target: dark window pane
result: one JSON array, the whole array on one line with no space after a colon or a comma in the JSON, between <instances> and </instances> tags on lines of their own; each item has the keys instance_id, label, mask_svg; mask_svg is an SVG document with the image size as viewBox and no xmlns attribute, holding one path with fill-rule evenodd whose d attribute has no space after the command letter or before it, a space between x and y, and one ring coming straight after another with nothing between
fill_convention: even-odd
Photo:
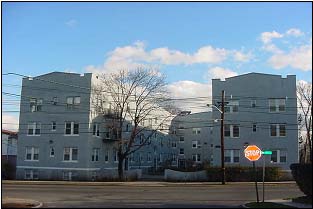
<instances>
[{"instance_id":1,"label":"dark window pane","mask_svg":"<svg viewBox=\"0 0 313 209\"><path fill-rule=\"evenodd\" d=\"M80 124L76 123L74 125L74 134L79 134L79 125Z\"/></svg>"},{"instance_id":2,"label":"dark window pane","mask_svg":"<svg viewBox=\"0 0 313 209\"><path fill-rule=\"evenodd\" d=\"M72 149L72 160L77 160L78 158L78 149Z\"/></svg>"},{"instance_id":3,"label":"dark window pane","mask_svg":"<svg viewBox=\"0 0 313 209\"><path fill-rule=\"evenodd\" d=\"M271 128L271 136L276 136L277 135L276 132L276 125L272 125L270 126Z\"/></svg>"}]
</instances>

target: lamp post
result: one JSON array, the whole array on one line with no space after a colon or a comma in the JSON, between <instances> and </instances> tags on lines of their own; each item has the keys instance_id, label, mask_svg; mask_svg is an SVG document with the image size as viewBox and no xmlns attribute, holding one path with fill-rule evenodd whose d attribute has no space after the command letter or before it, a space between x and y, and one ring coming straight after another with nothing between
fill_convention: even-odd
<instances>
[{"instance_id":1,"label":"lamp post","mask_svg":"<svg viewBox=\"0 0 313 209\"><path fill-rule=\"evenodd\" d=\"M214 105L206 105L209 107L211 106L217 109L221 114L221 126L220 131L221 139L220 137L221 145L221 165L222 179L222 183L224 186L225 182L225 172L224 155L224 96L225 92L223 90L222 93L222 110L221 110L217 107Z\"/></svg>"}]
</instances>

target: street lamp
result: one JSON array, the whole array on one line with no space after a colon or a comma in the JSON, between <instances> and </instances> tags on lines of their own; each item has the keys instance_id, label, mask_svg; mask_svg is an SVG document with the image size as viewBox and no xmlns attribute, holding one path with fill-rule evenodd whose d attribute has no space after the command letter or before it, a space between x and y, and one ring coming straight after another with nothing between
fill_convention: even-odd
<instances>
[{"instance_id":1,"label":"street lamp","mask_svg":"<svg viewBox=\"0 0 313 209\"><path fill-rule=\"evenodd\" d=\"M221 124L220 132L221 136L220 140L221 142L221 163L222 179L222 183L224 186L225 182L225 172L224 155L224 100L222 100L222 110L219 109L219 108L212 104L213 105L207 104L208 107L213 107L217 109L221 114L221 120L220 118ZM223 97L224 99L224 96Z\"/></svg>"}]
</instances>

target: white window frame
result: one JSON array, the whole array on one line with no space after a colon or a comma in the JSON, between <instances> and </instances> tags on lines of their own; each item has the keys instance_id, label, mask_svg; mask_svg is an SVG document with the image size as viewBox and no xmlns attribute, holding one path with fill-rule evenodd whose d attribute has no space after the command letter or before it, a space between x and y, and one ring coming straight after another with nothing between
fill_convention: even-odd
<instances>
[{"instance_id":1,"label":"white window frame","mask_svg":"<svg viewBox=\"0 0 313 209\"><path fill-rule=\"evenodd\" d=\"M224 160L225 164L227 163L228 164L239 164L240 160L240 150L238 149L225 149L225 153ZM230 157L230 162L227 162L225 159L226 157ZM239 157L238 158L238 162L234 162L235 157ZM230 154L230 156L227 156L226 154L229 150ZM238 155L236 156L235 155L235 151L237 151Z\"/></svg>"},{"instance_id":2,"label":"white window frame","mask_svg":"<svg viewBox=\"0 0 313 209\"><path fill-rule=\"evenodd\" d=\"M31 98L30 101L30 111L33 112L38 112L42 111L42 109L43 99L41 98L37 98L39 99L35 98Z\"/></svg>"},{"instance_id":3,"label":"white window frame","mask_svg":"<svg viewBox=\"0 0 313 209\"><path fill-rule=\"evenodd\" d=\"M38 180L39 178L39 171L37 170L33 170L27 169L25 170L24 171L24 179L27 180ZM27 174L29 174L29 177L27 177ZM33 175L36 173L38 175ZM33 177L38 176L35 178Z\"/></svg>"},{"instance_id":4,"label":"white window frame","mask_svg":"<svg viewBox=\"0 0 313 209\"><path fill-rule=\"evenodd\" d=\"M256 108L257 102L256 100L251 100L251 108Z\"/></svg>"},{"instance_id":5,"label":"white window frame","mask_svg":"<svg viewBox=\"0 0 313 209\"><path fill-rule=\"evenodd\" d=\"M280 149L276 149L276 150L272 150L272 152L276 151L277 154L276 155L277 162L272 161L272 156L271 159L271 163L274 164L287 164L288 159L287 161L288 154L287 156L287 150ZM286 162L281 162L280 159L282 157L281 152L285 152Z\"/></svg>"},{"instance_id":6,"label":"white window frame","mask_svg":"<svg viewBox=\"0 0 313 209\"><path fill-rule=\"evenodd\" d=\"M192 134L197 135L201 134L201 128L193 128L192 130Z\"/></svg>"},{"instance_id":7,"label":"white window frame","mask_svg":"<svg viewBox=\"0 0 313 209\"><path fill-rule=\"evenodd\" d=\"M178 142L174 141L172 143L172 148L177 148L177 143Z\"/></svg>"},{"instance_id":8,"label":"white window frame","mask_svg":"<svg viewBox=\"0 0 313 209\"><path fill-rule=\"evenodd\" d=\"M56 121L52 121L51 124L51 131L56 131L56 124L57 126Z\"/></svg>"},{"instance_id":9,"label":"white window frame","mask_svg":"<svg viewBox=\"0 0 313 209\"><path fill-rule=\"evenodd\" d=\"M224 128L224 135L225 137L234 138L240 138L240 125L238 124L225 124ZM226 127L225 129L226 126L230 126L230 136L226 136L225 133ZM234 126L238 126L238 134L239 132L238 136L234 136Z\"/></svg>"},{"instance_id":10,"label":"white window frame","mask_svg":"<svg viewBox=\"0 0 313 209\"><path fill-rule=\"evenodd\" d=\"M104 158L105 163L108 163L109 161L109 150L105 150L104 155L105 155Z\"/></svg>"},{"instance_id":11,"label":"white window frame","mask_svg":"<svg viewBox=\"0 0 313 209\"><path fill-rule=\"evenodd\" d=\"M113 160L116 164L118 161L118 150L114 148L113 151Z\"/></svg>"},{"instance_id":12,"label":"white window frame","mask_svg":"<svg viewBox=\"0 0 313 209\"><path fill-rule=\"evenodd\" d=\"M147 155L147 162L151 162L152 160L152 156L151 152L148 152Z\"/></svg>"},{"instance_id":13,"label":"white window frame","mask_svg":"<svg viewBox=\"0 0 313 209\"><path fill-rule=\"evenodd\" d=\"M32 123L28 123L27 136L40 136L41 134L41 123L39 122L30 122ZM29 130L31 130L34 132L31 134L29 134ZM39 129L39 134L36 134L36 130Z\"/></svg>"},{"instance_id":14,"label":"white window frame","mask_svg":"<svg viewBox=\"0 0 313 209\"><path fill-rule=\"evenodd\" d=\"M179 155L183 155L185 154L184 149L185 148L180 148L179 151ZM183 153L181 154L181 150L183 150Z\"/></svg>"},{"instance_id":15,"label":"white window frame","mask_svg":"<svg viewBox=\"0 0 313 209\"><path fill-rule=\"evenodd\" d=\"M64 147L63 152L63 162L78 162L78 148L76 147ZM69 160L65 160L65 149L69 149ZM77 160L73 160L73 150L76 149L77 151Z\"/></svg>"},{"instance_id":16,"label":"white window frame","mask_svg":"<svg viewBox=\"0 0 313 209\"><path fill-rule=\"evenodd\" d=\"M92 130L92 135L95 137L100 137L100 134L99 123L93 123Z\"/></svg>"},{"instance_id":17,"label":"white window frame","mask_svg":"<svg viewBox=\"0 0 313 209\"><path fill-rule=\"evenodd\" d=\"M74 109L80 106L81 100L80 96L70 96L66 98L67 109L69 110Z\"/></svg>"},{"instance_id":18,"label":"white window frame","mask_svg":"<svg viewBox=\"0 0 313 209\"><path fill-rule=\"evenodd\" d=\"M25 161L39 161L39 148L37 147L26 147L25 152ZM32 159L27 159L27 155L30 154L31 158ZM35 155L38 155L38 159L35 159ZM30 153L28 152L29 150L30 148Z\"/></svg>"},{"instance_id":19,"label":"white window frame","mask_svg":"<svg viewBox=\"0 0 313 209\"><path fill-rule=\"evenodd\" d=\"M92 157L91 161L94 162L98 162L99 161L99 157L100 149L98 148L93 148L92 151Z\"/></svg>"},{"instance_id":20,"label":"white window frame","mask_svg":"<svg viewBox=\"0 0 313 209\"><path fill-rule=\"evenodd\" d=\"M192 143L192 149L197 149L198 147L198 141L197 140L193 140ZM195 146L194 147L194 145L195 145Z\"/></svg>"},{"instance_id":21,"label":"white window frame","mask_svg":"<svg viewBox=\"0 0 313 209\"><path fill-rule=\"evenodd\" d=\"M65 127L64 132L64 136L79 136L79 123L74 121L65 121L65 125L64 129ZM71 133L69 134L66 133L66 125L69 123L71 123ZM74 128L75 124L78 124L78 134L74 134Z\"/></svg>"},{"instance_id":22,"label":"white window frame","mask_svg":"<svg viewBox=\"0 0 313 209\"><path fill-rule=\"evenodd\" d=\"M270 98L268 101L269 108L269 112L271 113L284 112L286 111L286 99L284 98ZM282 110L280 110L280 106L282 105L285 108ZM273 111L272 112L271 107L275 107L275 110Z\"/></svg>"},{"instance_id":23,"label":"white window frame","mask_svg":"<svg viewBox=\"0 0 313 209\"><path fill-rule=\"evenodd\" d=\"M55 157L55 148L54 147L50 147L50 157ZM53 154L52 155L52 153L53 153Z\"/></svg>"},{"instance_id":24,"label":"white window frame","mask_svg":"<svg viewBox=\"0 0 313 209\"><path fill-rule=\"evenodd\" d=\"M257 132L257 123L253 123L252 126L252 132L255 133Z\"/></svg>"},{"instance_id":25,"label":"white window frame","mask_svg":"<svg viewBox=\"0 0 313 209\"><path fill-rule=\"evenodd\" d=\"M286 137L287 135L286 124L280 123L276 123L274 124L270 124L269 127L270 127L269 129L269 133L270 137ZM284 126L285 128L285 135L280 135L280 130L281 126ZM272 136L272 126L276 125L274 126L276 126L276 135L274 136Z\"/></svg>"},{"instance_id":26,"label":"white window frame","mask_svg":"<svg viewBox=\"0 0 313 209\"><path fill-rule=\"evenodd\" d=\"M230 102L226 105L225 112L226 113L238 113L239 111L239 100L231 100L233 101L228 101ZM234 111L235 108L233 107L235 106L237 107L237 111ZM229 107L229 111L227 111L228 109Z\"/></svg>"}]
</instances>

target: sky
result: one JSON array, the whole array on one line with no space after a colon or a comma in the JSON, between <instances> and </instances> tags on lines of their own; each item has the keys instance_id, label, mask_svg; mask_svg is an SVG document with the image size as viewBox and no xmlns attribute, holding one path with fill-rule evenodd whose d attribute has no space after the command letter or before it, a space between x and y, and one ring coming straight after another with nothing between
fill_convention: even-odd
<instances>
[{"instance_id":1,"label":"sky","mask_svg":"<svg viewBox=\"0 0 313 209\"><path fill-rule=\"evenodd\" d=\"M126 2L92 2L2 2L2 74L13 72L30 76L36 76L55 71L79 73L94 72L92 73L113 72L121 68L135 68L139 66L155 67L166 76L167 87L173 98L203 97L211 96L211 79L229 77L252 72L275 74L285 76L291 74L297 76L297 80L312 82L312 2L204 2L198 3L184 2ZM2 120L10 124L3 124L3 128L14 129L13 125L18 123L19 98L2 94ZM2 92L20 94L21 88L21 77L10 75L2 75ZM194 112L208 111L205 106L192 108L192 104L180 104L183 109L190 109ZM200 101L207 103L211 101Z\"/></svg>"}]
</instances>

